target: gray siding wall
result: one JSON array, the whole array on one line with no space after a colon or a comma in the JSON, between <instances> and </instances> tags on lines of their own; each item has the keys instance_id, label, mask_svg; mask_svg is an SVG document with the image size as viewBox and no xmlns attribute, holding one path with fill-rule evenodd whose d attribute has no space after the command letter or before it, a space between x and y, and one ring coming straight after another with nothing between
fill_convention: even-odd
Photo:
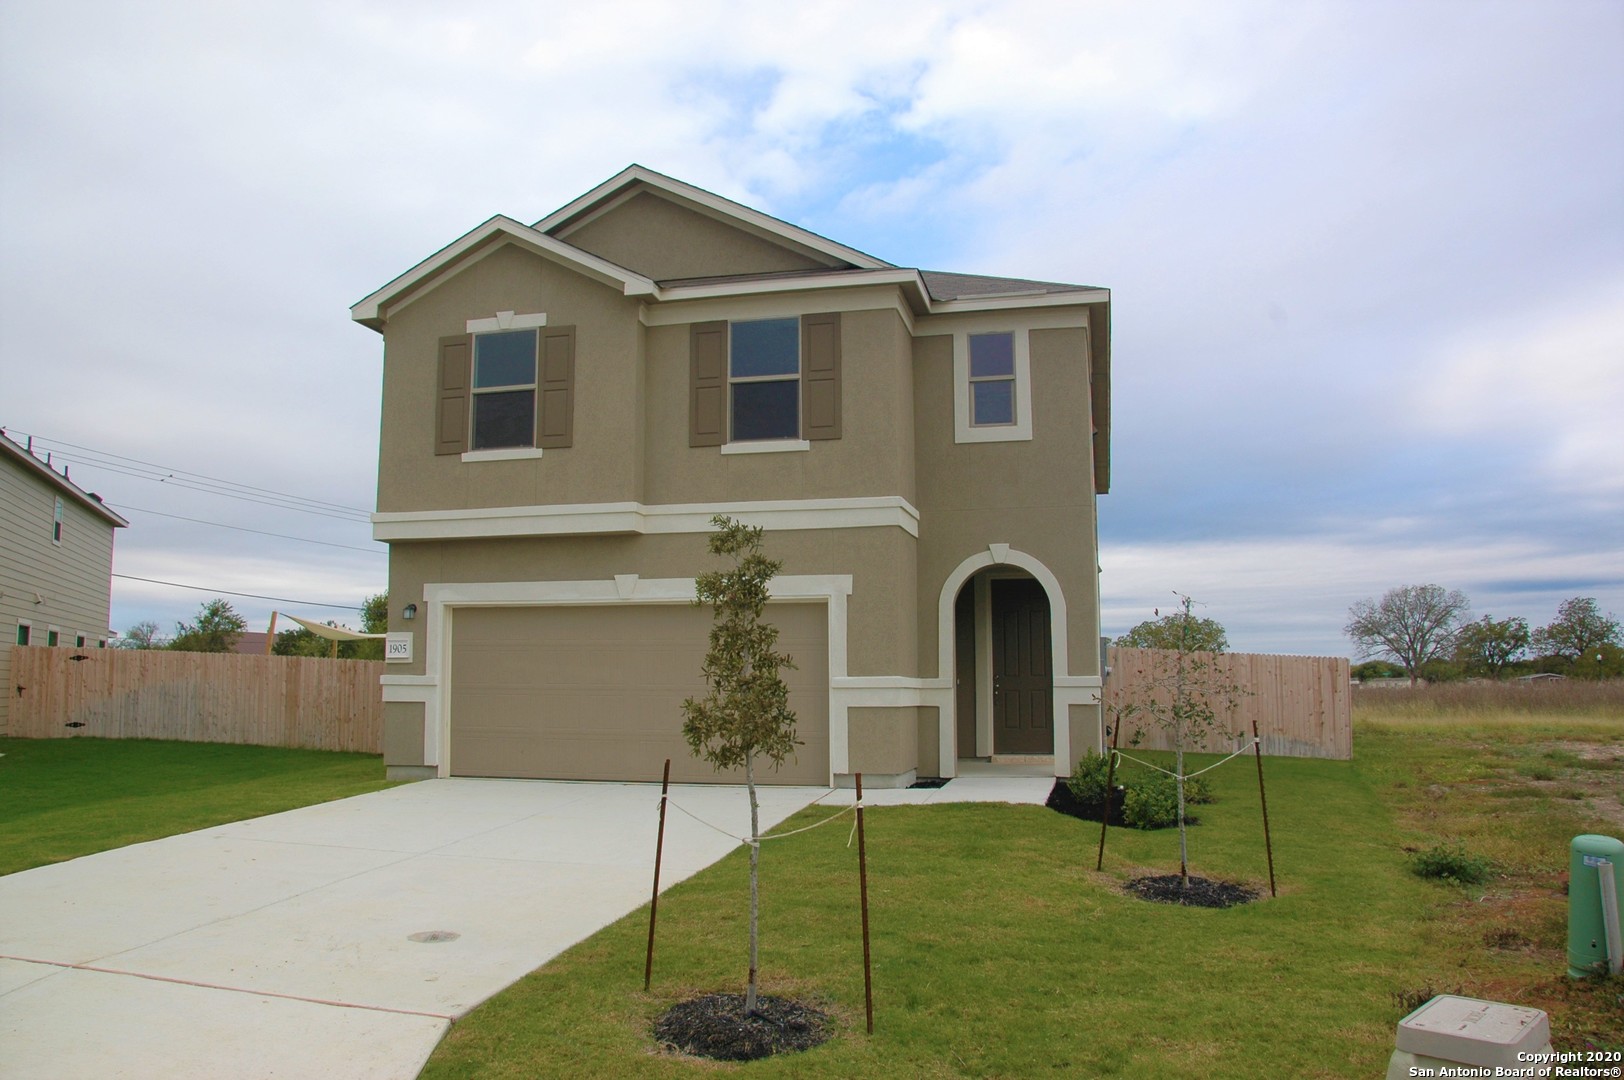
<instances>
[{"instance_id":1,"label":"gray siding wall","mask_svg":"<svg viewBox=\"0 0 1624 1080\"><path fill-rule=\"evenodd\" d=\"M9 702L13 695L10 655L19 623L31 623L31 644L46 645L48 630L57 629L60 646L72 647L81 634L92 649L108 637L113 526L71 497L63 494L63 533L61 543L53 542L54 506L59 491L10 459L0 457L0 692L0 733L9 733Z\"/></svg>"}]
</instances>

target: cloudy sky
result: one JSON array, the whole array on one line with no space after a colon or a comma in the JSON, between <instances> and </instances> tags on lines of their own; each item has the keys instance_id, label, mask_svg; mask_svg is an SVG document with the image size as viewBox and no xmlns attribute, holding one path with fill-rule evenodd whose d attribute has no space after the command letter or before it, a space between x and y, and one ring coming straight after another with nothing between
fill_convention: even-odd
<instances>
[{"instance_id":1,"label":"cloudy sky","mask_svg":"<svg viewBox=\"0 0 1624 1080\"><path fill-rule=\"evenodd\" d=\"M381 338L348 320L347 306L495 212L531 222L636 161L903 265L1080 282L1114 290L1114 490L1101 501L1106 631L1116 634L1187 591L1243 650L1347 655L1346 608L1395 585L1434 582L1467 591L1477 612L1549 622L1562 598L1585 594L1624 614L1624 8L1620 0L1212 2L677 3L143 2L0 0L0 421L131 518L116 540L113 627L151 618L168 630L213 594L245 593L338 608L229 597L259 629L272 607L342 621L387 579L384 547L371 541L381 363Z\"/></svg>"}]
</instances>

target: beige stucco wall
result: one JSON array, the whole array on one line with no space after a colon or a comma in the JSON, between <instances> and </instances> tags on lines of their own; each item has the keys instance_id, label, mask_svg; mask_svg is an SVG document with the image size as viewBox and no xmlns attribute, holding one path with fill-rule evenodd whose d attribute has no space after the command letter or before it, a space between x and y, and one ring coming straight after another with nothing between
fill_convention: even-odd
<instances>
[{"instance_id":1,"label":"beige stucco wall","mask_svg":"<svg viewBox=\"0 0 1624 1080\"><path fill-rule=\"evenodd\" d=\"M1089 468L1091 436L1086 329L1032 330L1030 337L1031 377L1033 387L1033 439L1024 442L954 443L952 338L944 335L917 338L913 345L920 525L918 637L922 675L938 675L938 600L944 581L965 559L986 552L990 543L1003 543L1038 560L1058 577L1067 607L1069 675L1098 675L1098 583L1092 479Z\"/></svg>"},{"instance_id":2,"label":"beige stucco wall","mask_svg":"<svg viewBox=\"0 0 1624 1080\"><path fill-rule=\"evenodd\" d=\"M916 769L919 763L917 709L912 707L891 708L873 707L855 707L848 710L848 745L851 772L882 776L902 774Z\"/></svg>"},{"instance_id":3,"label":"beige stucco wall","mask_svg":"<svg viewBox=\"0 0 1624 1080\"><path fill-rule=\"evenodd\" d=\"M642 402L642 335L637 302L541 256L507 245L462 270L430 292L389 314L386 330L377 509L387 511L622 501L640 499L643 433L637 420ZM465 333L467 320L490 317L503 310L547 314L549 325L576 326L574 446L546 451L542 459L465 463L456 455L435 456L433 442L437 402L438 342L441 337Z\"/></svg>"},{"instance_id":4,"label":"beige stucco wall","mask_svg":"<svg viewBox=\"0 0 1624 1080\"><path fill-rule=\"evenodd\" d=\"M658 281L710 276L767 273L818 268L829 264L790 250L651 193L643 192L579 227L562 231L561 238L573 245Z\"/></svg>"}]
</instances>

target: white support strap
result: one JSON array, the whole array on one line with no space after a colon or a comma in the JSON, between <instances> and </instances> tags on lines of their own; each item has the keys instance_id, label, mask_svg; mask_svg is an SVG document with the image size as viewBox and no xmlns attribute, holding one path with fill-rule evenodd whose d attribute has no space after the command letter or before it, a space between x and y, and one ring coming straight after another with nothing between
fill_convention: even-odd
<instances>
[{"instance_id":1,"label":"white support strap","mask_svg":"<svg viewBox=\"0 0 1624 1080\"><path fill-rule=\"evenodd\" d=\"M1125 759L1178 779L1187 780L1201 775L1216 768L1251 749L1260 743L1260 739L1254 738L1223 759L1203 769L1182 776L1178 774L1119 751L1112 751L1118 759Z\"/></svg>"}]
</instances>

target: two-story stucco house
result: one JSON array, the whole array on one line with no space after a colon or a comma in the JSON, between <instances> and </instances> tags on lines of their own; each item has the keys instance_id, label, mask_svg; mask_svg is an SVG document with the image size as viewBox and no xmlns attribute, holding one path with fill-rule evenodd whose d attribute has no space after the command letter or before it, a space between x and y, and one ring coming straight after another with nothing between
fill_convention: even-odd
<instances>
[{"instance_id":1,"label":"two-story stucco house","mask_svg":"<svg viewBox=\"0 0 1624 1080\"><path fill-rule=\"evenodd\" d=\"M390 632L411 635L384 681L387 770L394 777L449 775L657 780L668 756L678 780L715 779L681 741L679 701L699 693L711 611L692 606L695 574L721 566L705 547L718 512L766 527L766 553L784 562L769 612L798 668L788 674L802 747L773 779L788 783L898 785L957 774L961 759L1052 763L1058 776L1101 737L1096 495L1108 490L1110 295L1104 288L904 269L676 180L635 165L531 226L495 216L353 306L352 318L384 335L383 401L376 538L390 543Z\"/></svg>"},{"instance_id":2,"label":"two-story stucco house","mask_svg":"<svg viewBox=\"0 0 1624 1080\"><path fill-rule=\"evenodd\" d=\"M110 597L114 530L129 522L22 446L0 433L0 634L0 732L8 733L10 702L16 693L11 680L11 650L14 645L103 648L109 639Z\"/></svg>"}]
</instances>

